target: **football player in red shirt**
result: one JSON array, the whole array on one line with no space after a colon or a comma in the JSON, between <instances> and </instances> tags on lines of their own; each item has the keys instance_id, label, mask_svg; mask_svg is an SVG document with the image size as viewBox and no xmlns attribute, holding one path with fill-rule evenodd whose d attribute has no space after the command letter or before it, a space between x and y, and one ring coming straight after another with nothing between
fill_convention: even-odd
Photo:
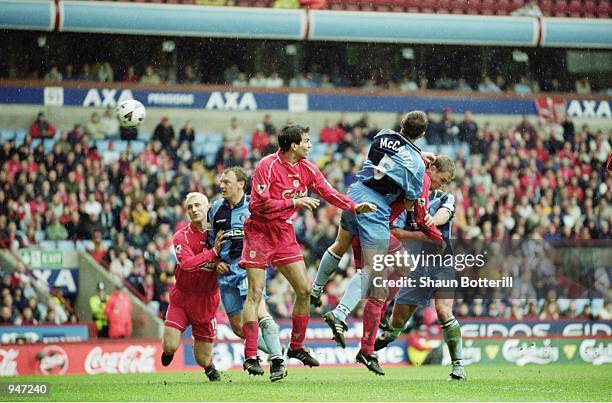
<instances>
[{"instance_id":1,"label":"football player in red shirt","mask_svg":"<svg viewBox=\"0 0 612 403\"><path fill-rule=\"evenodd\" d=\"M287 279L295 291L296 298L293 310L291 342L287 354L287 358L295 358L310 366L318 366L319 362L304 348L303 343L309 319L309 287L305 264L290 219L298 209L305 208L312 210L319 205L319 200L307 196L308 190L315 192L328 202L344 210L357 214L375 211L377 206L366 202L357 204L349 198L335 190L326 180L318 168L306 158L312 146L308 132L310 128L297 125L284 127L278 136L279 150L261 160L252 177L252 187L249 208L251 215L244 225L244 243L240 266L246 268L249 286L247 298L243 308L243 333L245 337L245 360L243 368L252 375L262 375L263 371L257 353L258 326L257 311L265 284L266 277L265 270L268 265L276 267Z\"/></svg>"},{"instance_id":2,"label":"football player in red shirt","mask_svg":"<svg viewBox=\"0 0 612 403\"><path fill-rule=\"evenodd\" d=\"M213 365L212 358L213 345L216 335L216 324L215 315L219 306L220 298L216 268L216 259L222 244L223 231L218 232L212 248L208 238L208 231L204 230L207 223L207 214L209 207L208 198L203 193L193 192L186 195L185 206L191 224L173 234L174 249L178 262L175 272L176 282L170 291L169 306L166 315L164 333L162 342L163 353L161 359L162 365L168 366L179 347L182 333L191 323L194 342L194 355L197 363L205 369L205 373L210 381L220 381L220 375Z\"/></svg>"}]
</instances>

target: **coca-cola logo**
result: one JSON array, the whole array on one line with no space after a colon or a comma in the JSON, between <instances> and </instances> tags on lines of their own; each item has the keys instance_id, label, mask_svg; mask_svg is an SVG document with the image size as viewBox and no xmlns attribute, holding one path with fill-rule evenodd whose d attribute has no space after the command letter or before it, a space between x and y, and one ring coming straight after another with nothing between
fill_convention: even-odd
<instances>
[{"instance_id":1,"label":"coca-cola logo","mask_svg":"<svg viewBox=\"0 0 612 403\"><path fill-rule=\"evenodd\" d=\"M36 357L40 361L39 367L41 372L45 375L63 375L68 370L69 364L69 359L67 353L60 347L55 345L51 345L46 347L38 353Z\"/></svg>"},{"instance_id":2,"label":"coca-cola logo","mask_svg":"<svg viewBox=\"0 0 612 403\"><path fill-rule=\"evenodd\" d=\"M0 349L0 376L14 376L18 375L17 368L17 362L16 360L19 354L19 351L14 349L7 349L9 350Z\"/></svg>"},{"instance_id":3,"label":"coca-cola logo","mask_svg":"<svg viewBox=\"0 0 612 403\"><path fill-rule=\"evenodd\" d=\"M154 355L155 356L157 348L153 346L134 345L127 347L124 351L112 352L104 352L102 347L94 347L88 354L85 361L85 370L88 374L115 373L139 373L156 372Z\"/></svg>"}]
</instances>

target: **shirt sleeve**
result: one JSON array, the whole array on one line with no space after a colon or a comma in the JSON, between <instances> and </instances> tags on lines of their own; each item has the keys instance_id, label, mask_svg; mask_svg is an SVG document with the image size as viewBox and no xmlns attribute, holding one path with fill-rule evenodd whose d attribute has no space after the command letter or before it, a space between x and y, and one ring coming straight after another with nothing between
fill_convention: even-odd
<instances>
[{"instance_id":1,"label":"shirt sleeve","mask_svg":"<svg viewBox=\"0 0 612 403\"><path fill-rule=\"evenodd\" d=\"M216 210L215 206L217 205L214 202L208 212L207 217L208 223L210 223L210 229L208 242L211 239L215 239L216 237L216 233L217 233L213 220L213 214L214 210Z\"/></svg>"},{"instance_id":2,"label":"shirt sleeve","mask_svg":"<svg viewBox=\"0 0 612 403\"><path fill-rule=\"evenodd\" d=\"M311 182L308 186L309 189L319 195L325 200L340 209L354 213L356 204L353 200L342 194L330 185L316 165L306 162L306 167L311 171Z\"/></svg>"},{"instance_id":3,"label":"shirt sleeve","mask_svg":"<svg viewBox=\"0 0 612 403\"><path fill-rule=\"evenodd\" d=\"M426 234L429 239L436 241L440 241L443 239L439 230L435 225L427 226L425 224L425 218L428 213L430 188L431 181L428 175L423 175L423 187L420 196L414 206L414 217L420 231Z\"/></svg>"},{"instance_id":4,"label":"shirt sleeve","mask_svg":"<svg viewBox=\"0 0 612 403\"><path fill-rule=\"evenodd\" d=\"M289 209L294 209L294 199L272 199L270 193L270 182L268 174L269 166L267 163L260 163L255 171L252 180L251 197L250 208L258 211L263 214L280 212Z\"/></svg>"},{"instance_id":5,"label":"shirt sleeve","mask_svg":"<svg viewBox=\"0 0 612 403\"><path fill-rule=\"evenodd\" d=\"M190 247L184 234L182 232L175 234L173 241L175 254L181 270L187 271L191 271L199 269L199 267L214 260L218 256L215 250L211 248L207 249L196 255Z\"/></svg>"},{"instance_id":6,"label":"shirt sleeve","mask_svg":"<svg viewBox=\"0 0 612 403\"><path fill-rule=\"evenodd\" d=\"M391 227L394 228L392 227L403 229L405 228L407 219L407 213L405 210L401 213L400 213L398 217L392 222Z\"/></svg>"},{"instance_id":7,"label":"shirt sleeve","mask_svg":"<svg viewBox=\"0 0 612 403\"><path fill-rule=\"evenodd\" d=\"M449 193L448 192L442 202L441 207L447 208L450 213L450 219L454 218L455 210L455 199L453 194Z\"/></svg>"}]
</instances>

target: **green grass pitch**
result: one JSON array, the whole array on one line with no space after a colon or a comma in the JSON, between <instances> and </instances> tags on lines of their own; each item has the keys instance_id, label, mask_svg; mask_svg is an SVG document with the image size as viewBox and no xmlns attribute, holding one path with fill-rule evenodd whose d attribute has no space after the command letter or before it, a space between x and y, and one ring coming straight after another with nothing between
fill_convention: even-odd
<instances>
[{"instance_id":1,"label":"green grass pitch","mask_svg":"<svg viewBox=\"0 0 612 403\"><path fill-rule=\"evenodd\" d=\"M612 401L612 365L597 366L582 364L554 364L543 366L482 365L467 367L468 381L459 383L446 381L450 367L434 366L412 367L388 367L386 376L378 377L361 367L339 368L289 368L288 378L272 384L267 378L267 373L262 377L250 377L240 371L225 372L221 383L208 383L202 373L192 372L184 373L38 377L4 378L3 383L15 380L31 382L37 381L50 382L51 396L37 398L27 397L31 401L252 401L414 401L551 401ZM12 396L9 400L21 400Z\"/></svg>"}]
</instances>

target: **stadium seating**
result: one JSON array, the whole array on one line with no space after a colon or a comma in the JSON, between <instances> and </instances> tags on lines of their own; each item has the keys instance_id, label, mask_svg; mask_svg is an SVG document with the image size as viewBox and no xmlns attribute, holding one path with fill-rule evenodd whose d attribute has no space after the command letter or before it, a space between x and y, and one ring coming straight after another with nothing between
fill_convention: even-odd
<instances>
[{"instance_id":1,"label":"stadium seating","mask_svg":"<svg viewBox=\"0 0 612 403\"><path fill-rule=\"evenodd\" d=\"M179 163L177 154L172 154L169 166L163 167L159 160L156 172L165 172L171 183L154 184L156 174L146 175L146 165L140 165L138 157L150 142L151 134L143 131L136 140L129 142L118 139L99 140L95 142L100 156L113 145L114 149L121 152L131 147L133 152L131 163L135 163L140 172L135 175L121 173L114 180L112 193L124 200L129 193L137 203L147 200L148 193L154 194L154 202L147 207L148 214L157 216L157 227L150 228L145 225L141 230L147 233L145 240L139 240L134 228L136 224L132 208L125 209L115 206L114 214L118 221L114 225L114 231L121 231L127 241L121 246L116 235L108 227L103 228L104 234L98 241L97 258L107 266L115 258L113 249L129 250L133 261L145 258L148 265L155 266L155 281L160 291L155 293L158 302L170 283L165 281L172 276L175 263L171 254L171 234L184 217L175 215L176 201L168 202L173 187L177 187L178 198L187 191L198 189L211 195L215 194L215 178L223 164L240 164L240 160L218 160L218 152L222 146L234 147L225 141L222 133L196 132L191 148L193 165L188 167L188 173L181 173L176 169ZM481 143L459 143L452 139L446 139L440 144L427 145L425 148L438 153L444 153L455 159L461 173L453 190L460 202L456 207L456 237L466 239L491 236L502 238L510 236L510 230L498 225L491 229L492 233L487 236L486 223L494 217L486 215L482 200L495 200L495 195L485 193L492 191L479 187L471 173L478 171L485 162L486 146ZM342 141L342 153L338 145L321 143L319 133L313 132L311 136L313 147L309 158L319 163L332 184L343 192L347 187L352 161L359 159L355 142ZM536 212L544 208L537 199L529 199L531 210L530 217L539 227L531 227L545 239L575 239L587 230L589 236L594 238L609 237L611 232L599 226L579 229L566 227L562 216L551 211L542 216ZM92 251L95 243L73 227L68 239L48 240L45 236L44 227L35 230L35 236L28 239L24 225L9 243L22 247L34 243L43 248L66 250ZM321 214L314 217L315 224L306 229L302 240L305 250L310 251L333 242L333 238L321 237L329 226L334 226L337 212L333 211L327 215ZM496 155L529 155L520 151L525 145L521 137L508 142L494 140L490 132L485 142L490 146L494 143L506 150ZM565 164L564 158L576 158L548 142L542 158L551 159L553 164ZM588 172L600 163L592 150L576 159L576 168ZM522 125L515 127L499 127L491 129L498 134L524 131L526 139L531 134L537 138L541 129ZM4 141L14 139L18 148L28 132L24 129L0 129L0 135ZM588 191L594 194L601 188L598 183L585 182L576 185L572 192L583 195ZM133 182L144 176L149 178L148 183L159 187L148 188L142 195L133 190ZM253 166L258 162L251 152L251 135L247 132L243 140L249 152L243 166ZM500 208L516 213L520 208L518 198L506 200ZM576 131L572 141L578 142L599 134ZM307 267L317 267L318 252L307 256ZM45 150L51 149L57 138L44 140ZM136 272L129 281L137 285L143 279ZM81 213L79 225L87 226L88 215ZM192 181L192 170L200 170L199 180ZM160 234L160 221L171 225ZM92 191L103 202L108 195ZM529 158L535 163L535 157L525 157L525 166L530 166ZM301 215L297 215L296 226L305 218ZM517 180L525 174L521 171L517 171ZM439 127L435 121L430 127ZM553 174L561 179L560 172ZM593 309L598 304L592 301ZM568 199L562 203L573 203ZM539 188L536 193L544 194ZM449 8L455 6L449 1ZM154 250L148 249L147 242ZM369 141L363 137L365 145ZM154 159L160 157L148 155Z\"/></svg>"}]
</instances>

